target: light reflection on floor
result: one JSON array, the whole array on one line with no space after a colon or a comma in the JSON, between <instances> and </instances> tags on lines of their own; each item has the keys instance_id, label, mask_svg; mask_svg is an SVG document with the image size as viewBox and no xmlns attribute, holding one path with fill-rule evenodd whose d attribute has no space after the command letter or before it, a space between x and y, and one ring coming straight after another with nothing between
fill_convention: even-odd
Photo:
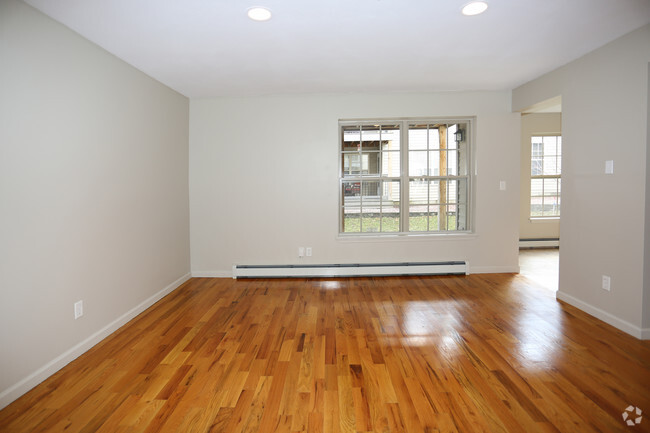
<instances>
[{"instance_id":1,"label":"light reflection on floor","mask_svg":"<svg viewBox=\"0 0 650 433\"><path fill-rule=\"evenodd\" d=\"M421 300L396 303L385 301L375 304L379 314L379 326L385 330L378 335L383 345L391 347L407 347L423 349L429 348L443 358L452 361L456 358L467 354L468 344L467 338L472 339L473 314L471 302L466 303L458 299L442 299ZM537 370L548 368L557 357L561 348L558 344L561 338L563 314L559 304L553 302L548 304L533 303L537 306L543 305L543 311L528 308L525 304L519 304L520 308L511 312L509 322L502 322L499 317L489 318L497 340L503 340L502 332L507 333L511 339L511 354L516 355L510 359L522 368ZM547 294L553 298L557 287L559 252L556 248L549 250L521 250L520 255L521 274L512 278L512 290L520 290L517 285L531 289L539 288L543 291L536 294ZM318 280L318 288L325 290L338 290L343 288L342 279ZM483 323L478 326L490 325ZM499 344L494 347L499 350Z\"/></svg>"},{"instance_id":2,"label":"light reflection on floor","mask_svg":"<svg viewBox=\"0 0 650 433\"><path fill-rule=\"evenodd\" d=\"M519 257L520 275L524 276L529 279L534 281L541 286L554 291L558 291L559 273L559 249L524 249L519 251Z\"/></svg>"},{"instance_id":3,"label":"light reflection on floor","mask_svg":"<svg viewBox=\"0 0 650 433\"><path fill-rule=\"evenodd\" d=\"M341 288L341 281L339 280L324 280L322 281L318 281L318 285L321 289L330 290L337 290Z\"/></svg>"},{"instance_id":4,"label":"light reflection on floor","mask_svg":"<svg viewBox=\"0 0 650 433\"><path fill-rule=\"evenodd\" d=\"M383 303L381 309L385 311L392 311L395 315L396 321L395 326L399 331L398 335L392 335L386 340L387 344L394 346L419 347L435 347L437 352L444 353L445 358L451 358L460 353L458 342L458 329L462 327L457 318L459 314L457 310L458 301L442 300L429 300L425 301L411 301L397 305L393 304Z\"/></svg>"},{"instance_id":5,"label":"light reflection on floor","mask_svg":"<svg viewBox=\"0 0 650 433\"><path fill-rule=\"evenodd\" d=\"M558 342L562 340L562 312L559 304L556 304L556 308L548 308L543 311L532 311L528 309L522 309L515 317L515 322L512 327L517 330L513 333L518 340L516 347L516 352L520 361L524 367L538 369L548 367L553 361L557 361L559 347ZM554 322L557 324L553 325L549 322Z\"/></svg>"},{"instance_id":6,"label":"light reflection on floor","mask_svg":"<svg viewBox=\"0 0 650 433\"><path fill-rule=\"evenodd\" d=\"M435 299L431 300L413 301L397 304L383 302L379 307L384 325L390 323L391 332L383 335L383 343L393 347L398 346L424 348L429 347L447 360L452 360L458 356L467 354L470 335L473 331L472 306L468 303L466 307L462 301L454 300ZM496 340L503 340L503 333L510 335L512 352L516 356L511 360L527 370L544 370L557 361L561 347L563 312L559 303L554 302L546 304L534 303L538 306L542 305L543 310L532 309L521 303L520 308L510 314L510 321L506 323L495 317L489 320L494 327L492 331L502 335L495 335ZM535 288L529 282L519 276L513 276L513 290L517 290ZM553 293L543 289L542 295L553 297ZM508 329L500 330L501 325ZM479 326L488 325L482 322Z\"/></svg>"}]
</instances>

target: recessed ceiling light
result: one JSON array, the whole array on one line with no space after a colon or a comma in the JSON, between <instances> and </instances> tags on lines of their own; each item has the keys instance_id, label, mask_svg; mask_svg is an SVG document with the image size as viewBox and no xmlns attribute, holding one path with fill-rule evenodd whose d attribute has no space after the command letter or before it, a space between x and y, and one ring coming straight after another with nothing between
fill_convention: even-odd
<instances>
[{"instance_id":1,"label":"recessed ceiling light","mask_svg":"<svg viewBox=\"0 0 650 433\"><path fill-rule=\"evenodd\" d=\"M248 9L247 14L249 18L255 21L268 21L271 17L271 12L269 9L262 7L252 7Z\"/></svg>"},{"instance_id":2,"label":"recessed ceiling light","mask_svg":"<svg viewBox=\"0 0 650 433\"><path fill-rule=\"evenodd\" d=\"M472 16L480 14L484 12L488 7L487 2L483 1L474 1L467 4L462 8L462 14L468 16Z\"/></svg>"}]
</instances>

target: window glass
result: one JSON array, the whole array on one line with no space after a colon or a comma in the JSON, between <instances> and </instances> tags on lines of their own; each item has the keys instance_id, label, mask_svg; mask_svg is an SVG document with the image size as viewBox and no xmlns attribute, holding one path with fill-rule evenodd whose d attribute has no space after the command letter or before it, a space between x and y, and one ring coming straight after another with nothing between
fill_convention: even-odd
<instances>
[{"instance_id":1,"label":"window glass","mask_svg":"<svg viewBox=\"0 0 650 433\"><path fill-rule=\"evenodd\" d=\"M469 230L469 194L470 178L469 141L470 121L444 121L436 120L412 122L404 120L398 122L356 121L341 121L341 130L341 233L397 233L463 231ZM402 217L402 212L408 212L407 216Z\"/></svg>"},{"instance_id":2,"label":"window glass","mask_svg":"<svg viewBox=\"0 0 650 433\"><path fill-rule=\"evenodd\" d=\"M560 217L560 211L561 157L562 141L561 136L547 135L549 136L533 136L531 139L531 176L530 199L530 218Z\"/></svg>"}]
</instances>

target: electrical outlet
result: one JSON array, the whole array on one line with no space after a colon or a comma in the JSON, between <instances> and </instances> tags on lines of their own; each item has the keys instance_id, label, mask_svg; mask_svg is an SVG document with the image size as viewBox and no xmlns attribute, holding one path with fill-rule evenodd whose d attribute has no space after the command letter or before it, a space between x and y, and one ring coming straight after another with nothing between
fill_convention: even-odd
<instances>
[{"instance_id":1,"label":"electrical outlet","mask_svg":"<svg viewBox=\"0 0 650 433\"><path fill-rule=\"evenodd\" d=\"M75 320L83 316L83 301L81 300L74 303L74 316Z\"/></svg>"},{"instance_id":2,"label":"electrical outlet","mask_svg":"<svg viewBox=\"0 0 650 433\"><path fill-rule=\"evenodd\" d=\"M506 181L502 180L501 182L500 180L500 190L504 191L505 189L506 191Z\"/></svg>"},{"instance_id":3,"label":"electrical outlet","mask_svg":"<svg viewBox=\"0 0 650 433\"><path fill-rule=\"evenodd\" d=\"M312 256L312 247L306 247L306 256L308 257Z\"/></svg>"},{"instance_id":4,"label":"electrical outlet","mask_svg":"<svg viewBox=\"0 0 650 433\"><path fill-rule=\"evenodd\" d=\"M602 278L602 289L608 291L612 290L611 289L611 280L610 276L603 275Z\"/></svg>"},{"instance_id":5,"label":"electrical outlet","mask_svg":"<svg viewBox=\"0 0 650 433\"><path fill-rule=\"evenodd\" d=\"M304 258L305 252L305 248L303 247L298 247L298 257L302 258L303 256Z\"/></svg>"}]
</instances>

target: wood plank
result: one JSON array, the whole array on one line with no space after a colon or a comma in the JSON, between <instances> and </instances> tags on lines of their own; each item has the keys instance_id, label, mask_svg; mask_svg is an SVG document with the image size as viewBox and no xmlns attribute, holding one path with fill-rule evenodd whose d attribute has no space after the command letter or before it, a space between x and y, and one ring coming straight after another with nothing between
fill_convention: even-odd
<instances>
[{"instance_id":1,"label":"wood plank","mask_svg":"<svg viewBox=\"0 0 650 433\"><path fill-rule=\"evenodd\" d=\"M463 276L266 280L192 279L174 292L0 412L0 429L3 433L52 432L148 432L161 431L250 433L433 432L630 432L620 415L629 404L650 413L650 341L639 341L554 298L552 294L517 275L483 274ZM645 418L633 430L650 432L650 422Z\"/></svg>"}]
</instances>

